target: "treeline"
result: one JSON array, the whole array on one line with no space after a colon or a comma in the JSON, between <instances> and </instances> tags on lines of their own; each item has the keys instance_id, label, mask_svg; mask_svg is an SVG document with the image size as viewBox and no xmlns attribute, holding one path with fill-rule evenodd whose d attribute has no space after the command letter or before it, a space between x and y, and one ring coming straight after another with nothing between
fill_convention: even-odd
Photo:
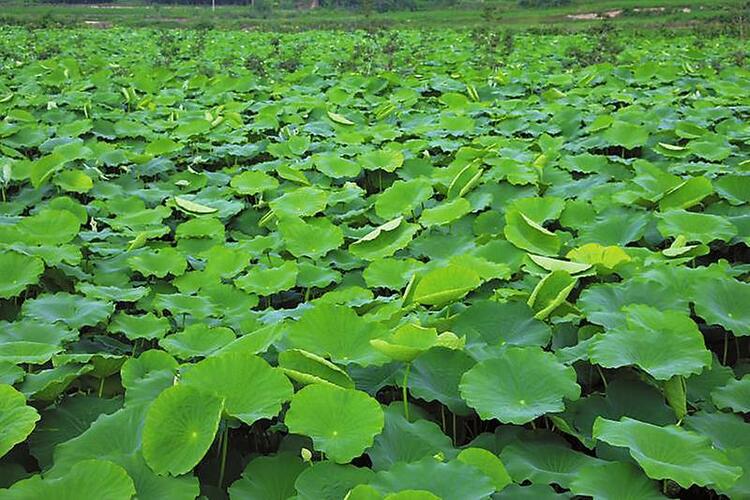
<instances>
[{"instance_id":1,"label":"treeline","mask_svg":"<svg viewBox=\"0 0 750 500\"><path fill-rule=\"evenodd\" d=\"M413 10L438 6L448 6L457 4L459 0L215 0L217 5L246 5L251 8L256 8L261 10L284 9L312 9L322 7L362 10L388 11L393 10ZM213 0L146 0L145 4L162 5L210 5ZM89 4L122 3L117 1L107 0L39 0L46 3L61 4Z\"/></svg>"}]
</instances>

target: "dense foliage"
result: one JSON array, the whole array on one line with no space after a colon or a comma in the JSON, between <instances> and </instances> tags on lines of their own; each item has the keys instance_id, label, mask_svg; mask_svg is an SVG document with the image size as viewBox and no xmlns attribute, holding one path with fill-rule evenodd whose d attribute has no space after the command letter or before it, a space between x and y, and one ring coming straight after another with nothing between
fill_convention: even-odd
<instances>
[{"instance_id":1,"label":"dense foliage","mask_svg":"<svg viewBox=\"0 0 750 500\"><path fill-rule=\"evenodd\" d=\"M750 352L750 224L749 71L743 67L744 40L624 35L609 30L566 36L452 32L309 32L297 35L199 31L0 30L0 186L0 498L184 499L188 498L301 499L664 498L723 494L735 499L750 497Z\"/></svg>"}]
</instances>

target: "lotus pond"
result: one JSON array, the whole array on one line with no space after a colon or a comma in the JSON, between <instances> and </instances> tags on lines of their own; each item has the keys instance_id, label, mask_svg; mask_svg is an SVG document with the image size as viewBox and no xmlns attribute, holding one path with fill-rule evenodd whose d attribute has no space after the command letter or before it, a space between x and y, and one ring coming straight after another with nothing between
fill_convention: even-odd
<instances>
[{"instance_id":1,"label":"lotus pond","mask_svg":"<svg viewBox=\"0 0 750 500\"><path fill-rule=\"evenodd\" d=\"M127 30L0 30L0 321L0 499L347 499L750 498L750 210L750 81L744 40L690 35L630 34L601 30L573 35L409 31L273 33Z\"/></svg>"}]
</instances>

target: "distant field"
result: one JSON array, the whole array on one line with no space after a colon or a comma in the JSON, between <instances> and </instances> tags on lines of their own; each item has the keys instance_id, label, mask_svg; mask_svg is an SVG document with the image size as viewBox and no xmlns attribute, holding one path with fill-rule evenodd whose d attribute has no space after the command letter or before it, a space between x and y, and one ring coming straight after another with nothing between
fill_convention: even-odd
<instances>
[{"instance_id":1,"label":"distant field","mask_svg":"<svg viewBox=\"0 0 750 500\"><path fill-rule=\"evenodd\" d=\"M39 27L68 26L88 26L94 28L106 28L114 26L163 27L213 27L225 29L276 29L289 30L319 28L360 28L370 26L467 28L490 27L509 27L524 28L549 25L572 30L588 27L605 19L622 25L642 28L675 27L689 27L697 24L718 26L731 24L740 18L738 11L745 2L741 0L626 0L578 1L569 6L553 8L522 8L513 0L500 0L483 2L460 2L455 7L367 14L353 10L275 10L269 13L262 13L248 6L222 6L220 0L215 11L206 6L156 6L133 3L120 3L89 5L60 5L1 2L0 23L29 25Z\"/></svg>"}]
</instances>

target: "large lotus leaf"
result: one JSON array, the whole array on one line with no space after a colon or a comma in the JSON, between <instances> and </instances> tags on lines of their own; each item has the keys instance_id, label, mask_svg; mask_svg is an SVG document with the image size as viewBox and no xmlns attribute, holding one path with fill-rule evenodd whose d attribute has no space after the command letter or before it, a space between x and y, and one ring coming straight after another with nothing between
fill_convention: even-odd
<instances>
[{"instance_id":1,"label":"large lotus leaf","mask_svg":"<svg viewBox=\"0 0 750 500\"><path fill-rule=\"evenodd\" d=\"M25 301L22 308L23 315L43 322L52 323L61 322L74 329L79 329L85 326L93 326L108 318L114 309L114 305L110 302L101 301L63 292L52 294L43 294L34 299Z\"/></svg>"},{"instance_id":2,"label":"large lotus leaf","mask_svg":"<svg viewBox=\"0 0 750 500\"><path fill-rule=\"evenodd\" d=\"M296 262L292 261L287 261L277 267L262 268L258 266L251 268L246 275L240 277L235 280L237 287L248 292L264 296L272 295L279 292L291 289L295 286L299 270Z\"/></svg>"},{"instance_id":3,"label":"large lotus leaf","mask_svg":"<svg viewBox=\"0 0 750 500\"><path fill-rule=\"evenodd\" d=\"M452 328L457 334L465 335L470 339L477 337L490 346L508 345L529 346L535 345L542 346L547 344L552 334L551 329L544 323L534 318L534 314L528 305L522 302L512 302L502 303L490 301L480 301L474 303L458 315L453 323Z\"/></svg>"},{"instance_id":4,"label":"large lotus leaf","mask_svg":"<svg viewBox=\"0 0 750 500\"><path fill-rule=\"evenodd\" d=\"M625 417L618 422L598 417L594 425L593 437L614 446L628 448L630 454L651 479L672 479L685 489L695 484L701 486L716 486L720 488L729 488L740 476L743 470L733 465L726 455L712 447L708 438L675 426L661 427Z\"/></svg>"},{"instance_id":5,"label":"large lotus leaf","mask_svg":"<svg viewBox=\"0 0 750 500\"><path fill-rule=\"evenodd\" d=\"M492 480L479 469L471 465L455 460L448 462L440 462L430 456L420 461L411 463L398 463L393 466L389 470L378 472L370 483L383 493L398 492L406 490L422 490L431 492L444 500L461 500L482 499L492 494L495 490Z\"/></svg>"},{"instance_id":6,"label":"large lotus leaf","mask_svg":"<svg viewBox=\"0 0 750 500\"><path fill-rule=\"evenodd\" d=\"M244 470L242 477L233 483L229 489L230 500L286 500L296 494L295 481L300 474L309 467L299 456L287 452L269 456L260 456L250 461Z\"/></svg>"},{"instance_id":7,"label":"large lotus leaf","mask_svg":"<svg viewBox=\"0 0 750 500\"><path fill-rule=\"evenodd\" d=\"M627 252L618 246L605 246L595 243L589 243L574 249L567 253L567 257L573 261L594 265L599 273L604 274L610 274L617 266L631 261L631 257L627 253Z\"/></svg>"},{"instance_id":8,"label":"large lotus leaf","mask_svg":"<svg viewBox=\"0 0 750 500\"><path fill-rule=\"evenodd\" d=\"M70 363L33 373L27 375L20 386L20 389L26 396L39 401L53 401L62 393L79 377L94 370L94 367L90 365L81 365Z\"/></svg>"},{"instance_id":9,"label":"large lotus leaf","mask_svg":"<svg viewBox=\"0 0 750 500\"><path fill-rule=\"evenodd\" d=\"M614 368L631 365L637 366L659 380L667 380L676 375L687 377L700 372L711 363L711 353L705 348L703 336L695 323L685 314L675 311L662 311L646 305L632 305L624 308L626 325L608 331L599 335L592 345L589 354L590 359L595 363L608 368Z\"/></svg>"},{"instance_id":10,"label":"large lotus leaf","mask_svg":"<svg viewBox=\"0 0 750 500\"><path fill-rule=\"evenodd\" d=\"M25 375L24 369L16 365L16 364L5 361L0 361L0 384L5 384L12 385L21 380Z\"/></svg>"},{"instance_id":11,"label":"large lotus leaf","mask_svg":"<svg viewBox=\"0 0 750 500\"><path fill-rule=\"evenodd\" d=\"M544 434L515 441L503 448L500 457L508 472L515 482L520 483L528 480L535 484L556 484L568 489L572 481L579 477L581 469L586 466L606 463L598 459L571 449L565 441L554 435L548 434Z\"/></svg>"},{"instance_id":12,"label":"large lotus leaf","mask_svg":"<svg viewBox=\"0 0 750 500\"><path fill-rule=\"evenodd\" d=\"M184 146L166 137L161 137L149 143L145 148L145 153L154 156L161 156L170 154L182 150Z\"/></svg>"},{"instance_id":13,"label":"large lotus leaf","mask_svg":"<svg viewBox=\"0 0 750 500\"><path fill-rule=\"evenodd\" d=\"M367 455L371 458L374 470L387 470L397 463L402 462L409 463L421 460L426 457L432 457L439 454L445 457L452 458L456 453L452 445L451 439L443 433L439 426L432 422L423 419L419 419L412 422L405 419L401 405L393 404L385 409L385 425L382 433L376 436L372 447L367 450Z\"/></svg>"},{"instance_id":14,"label":"large lotus leaf","mask_svg":"<svg viewBox=\"0 0 750 500\"><path fill-rule=\"evenodd\" d=\"M394 360L410 363L420 355L431 348L437 346L459 349L463 347L464 341L451 332L445 332L438 335L437 330L433 328L426 328L416 324L408 323L400 326L387 336L370 340L370 344L380 352Z\"/></svg>"},{"instance_id":15,"label":"large lotus leaf","mask_svg":"<svg viewBox=\"0 0 750 500\"><path fill-rule=\"evenodd\" d=\"M392 259L389 258L372 261L363 272L363 277L367 285L372 288L380 287L387 288L394 290L400 290L404 288L414 274L417 273L423 264L415 259Z\"/></svg>"},{"instance_id":16,"label":"large lotus leaf","mask_svg":"<svg viewBox=\"0 0 750 500\"><path fill-rule=\"evenodd\" d=\"M476 361L463 351L444 348L433 348L423 354L412 363L408 383L410 393L415 397L428 401L438 401L445 405L454 413L461 415L468 415L470 411L461 397L459 391L459 385L462 375L476 364Z\"/></svg>"},{"instance_id":17,"label":"large lotus leaf","mask_svg":"<svg viewBox=\"0 0 750 500\"><path fill-rule=\"evenodd\" d=\"M414 235L418 230L418 225L405 222L399 217L395 219L377 227L364 236L350 244L349 250L353 256L372 261L392 256L397 251L407 246L411 241Z\"/></svg>"},{"instance_id":18,"label":"large lotus leaf","mask_svg":"<svg viewBox=\"0 0 750 500\"><path fill-rule=\"evenodd\" d=\"M60 500L78 500L84 498L95 498L103 500L120 500L132 498L136 492L132 479L121 466L105 460L87 460L76 464L66 476L54 479L48 479L37 476L17 482L9 490L0 490L0 497L15 500L31 500L45 498Z\"/></svg>"},{"instance_id":19,"label":"large lotus leaf","mask_svg":"<svg viewBox=\"0 0 750 500\"><path fill-rule=\"evenodd\" d=\"M156 398L147 411L143 429L143 456L151 469L159 475L171 474L178 475L186 473L198 464L210 447L214 439L224 406L222 398L187 385L179 384L164 391Z\"/></svg>"},{"instance_id":20,"label":"large lotus leaf","mask_svg":"<svg viewBox=\"0 0 750 500\"><path fill-rule=\"evenodd\" d=\"M231 329L224 327L210 327L206 324L201 323L197 323L187 327L181 332L167 336L159 340L159 345L168 352L179 359L189 359L194 357L207 356L217 351L235 340L235 334Z\"/></svg>"},{"instance_id":21,"label":"large lotus leaf","mask_svg":"<svg viewBox=\"0 0 750 500\"><path fill-rule=\"evenodd\" d=\"M172 294L156 294L152 303L153 310L162 311L167 310L175 317L186 315L199 319L203 319L208 317L215 313L214 311L215 307L207 297L183 294L179 293Z\"/></svg>"},{"instance_id":22,"label":"large lotus leaf","mask_svg":"<svg viewBox=\"0 0 750 500\"><path fill-rule=\"evenodd\" d=\"M343 233L341 229L325 218L315 218L305 221L298 217L285 216L279 221L278 229L284 240L287 249L296 257L306 256L315 259L323 256L330 251L340 247L343 243Z\"/></svg>"},{"instance_id":23,"label":"large lotus leaf","mask_svg":"<svg viewBox=\"0 0 750 500\"><path fill-rule=\"evenodd\" d=\"M86 431L89 427L100 415L113 413L122 407L122 398L107 399L88 395L76 395L64 399L59 405L42 411L42 419L29 439L30 447L32 453L44 470L52 464L53 451L56 446L72 439Z\"/></svg>"},{"instance_id":24,"label":"large lotus leaf","mask_svg":"<svg viewBox=\"0 0 750 500\"><path fill-rule=\"evenodd\" d=\"M184 498L193 498L198 495L199 489L197 478L190 476L185 476L178 478L157 475L147 464L141 453L141 433L147 408L144 404L122 409L110 415L102 415L86 430L76 437L57 446L54 453L54 466L49 473L51 477L61 477L69 474L71 469L80 462L94 458L111 461L125 468L135 484L138 497L147 500L180 500Z\"/></svg>"},{"instance_id":25,"label":"large lotus leaf","mask_svg":"<svg viewBox=\"0 0 750 500\"><path fill-rule=\"evenodd\" d=\"M36 257L32 257L11 251L3 251L0 255L0 268L3 269L2 279L0 279L0 298L8 298L20 295L28 286L38 283L40 276L44 270L44 264L42 260Z\"/></svg>"},{"instance_id":26,"label":"large lotus leaf","mask_svg":"<svg viewBox=\"0 0 750 500\"><path fill-rule=\"evenodd\" d=\"M282 404L290 399L293 393L293 387L281 370L272 367L262 358L239 353L229 353L210 357L189 368L182 377L182 383L196 388L204 392L213 393L224 400L224 409L225 413L242 421L249 425L262 418L271 418L280 412ZM248 381L252 382L252 390L248 390Z\"/></svg>"},{"instance_id":27,"label":"large lotus leaf","mask_svg":"<svg viewBox=\"0 0 750 500\"><path fill-rule=\"evenodd\" d=\"M375 211L378 216L384 219L389 220L413 211L418 205L428 200L433 195L433 190L430 182L422 178L418 178L406 181L396 181L388 188L383 191L377 198L375 202Z\"/></svg>"},{"instance_id":28,"label":"large lotus leaf","mask_svg":"<svg viewBox=\"0 0 750 500\"><path fill-rule=\"evenodd\" d=\"M264 352L282 335L285 324L282 322L278 322L255 329L243 335L220 349L217 353L241 352L248 354L256 354Z\"/></svg>"},{"instance_id":29,"label":"large lotus leaf","mask_svg":"<svg viewBox=\"0 0 750 500\"><path fill-rule=\"evenodd\" d=\"M419 279L415 289L413 298L415 302L426 305L441 306L459 299L478 287L481 283L481 278L473 269L458 265L449 265L432 270Z\"/></svg>"},{"instance_id":30,"label":"large lotus leaf","mask_svg":"<svg viewBox=\"0 0 750 500\"><path fill-rule=\"evenodd\" d=\"M466 463L475 467L482 471L486 476L492 479L496 491L500 491L512 482L512 480L502 462L496 455L489 451L482 448L469 447L461 451L457 457L459 461Z\"/></svg>"},{"instance_id":31,"label":"large lotus leaf","mask_svg":"<svg viewBox=\"0 0 750 500\"><path fill-rule=\"evenodd\" d=\"M615 121L606 131L604 134L605 139L612 145L621 146L630 149L645 145L648 140L649 136L648 130L642 126L623 121Z\"/></svg>"},{"instance_id":32,"label":"large lotus leaf","mask_svg":"<svg viewBox=\"0 0 750 500\"><path fill-rule=\"evenodd\" d=\"M662 236L669 237L685 236L689 242L695 241L706 244L716 240L727 242L737 234L737 228L725 218L715 215L691 212L683 210L672 210L659 216L658 229Z\"/></svg>"},{"instance_id":33,"label":"large lotus leaf","mask_svg":"<svg viewBox=\"0 0 750 500\"><path fill-rule=\"evenodd\" d=\"M534 312L534 318L540 320L544 319L557 309L567 298L577 283L577 279L571 276L567 271L561 270L557 270L546 275L537 285L532 292L527 302Z\"/></svg>"},{"instance_id":34,"label":"large lotus leaf","mask_svg":"<svg viewBox=\"0 0 750 500\"><path fill-rule=\"evenodd\" d=\"M550 486L539 484L532 484L525 486L511 484L500 492L495 494L492 499L497 500L555 500L568 499L573 497L568 493L558 493Z\"/></svg>"},{"instance_id":35,"label":"large lotus leaf","mask_svg":"<svg viewBox=\"0 0 750 500\"><path fill-rule=\"evenodd\" d=\"M658 483L649 479L636 467L630 463L616 462L592 464L582 467L579 471L579 475L570 484L571 491L578 495L590 496L594 499L649 500L656 500L665 498L660 491Z\"/></svg>"},{"instance_id":36,"label":"large lotus leaf","mask_svg":"<svg viewBox=\"0 0 750 500\"><path fill-rule=\"evenodd\" d=\"M725 451L735 448L750 448L750 423L745 422L741 416L731 413L701 411L687 416L684 421L687 429L694 431L708 437L713 443L715 447Z\"/></svg>"},{"instance_id":37,"label":"large lotus leaf","mask_svg":"<svg viewBox=\"0 0 750 500\"><path fill-rule=\"evenodd\" d=\"M506 350L496 357L485 360L479 363L463 375L460 385L461 395L470 407L474 408L482 418L487 420L496 418L502 422L521 424L527 423L544 414L564 411L563 399L575 400L580 397L580 388L576 382L575 371L570 367L560 364L553 355L535 347L513 347Z\"/></svg>"},{"instance_id":38,"label":"large lotus leaf","mask_svg":"<svg viewBox=\"0 0 750 500\"><path fill-rule=\"evenodd\" d=\"M714 404L719 408L728 408L737 413L750 413L750 374L746 374L741 380L733 379L727 384L714 390L711 394Z\"/></svg>"},{"instance_id":39,"label":"large lotus leaf","mask_svg":"<svg viewBox=\"0 0 750 500\"><path fill-rule=\"evenodd\" d=\"M70 212L65 210L54 210L46 209L32 216L23 218L15 227L19 240L32 245L51 245L55 246L67 243L74 239L78 233L82 222Z\"/></svg>"},{"instance_id":40,"label":"large lotus leaf","mask_svg":"<svg viewBox=\"0 0 750 500\"><path fill-rule=\"evenodd\" d=\"M741 205L750 202L750 175L739 175L727 174L720 177L715 180L714 185L718 194L734 205Z\"/></svg>"},{"instance_id":41,"label":"large lotus leaf","mask_svg":"<svg viewBox=\"0 0 750 500\"><path fill-rule=\"evenodd\" d=\"M464 198L456 198L452 200L444 202L432 208L425 209L422 213L419 219L419 223L424 227L428 227L449 224L461 218L471 211L471 204Z\"/></svg>"},{"instance_id":42,"label":"large lotus leaf","mask_svg":"<svg viewBox=\"0 0 750 500\"><path fill-rule=\"evenodd\" d=\"M714 193L713 188L710 180L705 177L691 177L666 193L663 198L659 201L659 207L661 211L666 211L674 209L686 209L694 206L706 197Z\"/></svg>"},{"instance_id":43,"label":"large lotus leaf","mask_svg":"<svg viewBox=\"0 0 750 500\"><path fill-rule=\"evenodd\" d=\"M506 224L504 230L504 234L507 240L520 249L533 253L545 256L554 256L558 254L561 246L561 242L558 236L554 233L548 230L524 214L517 210L511 210L506 213Z\"/></svg>"},{"instance_id":44,"label":"large lotus leaf","mask_svg":"<svg viewBox=\"0 0 750 500\"><path fill-rule=\"evenodd\" d=\"M270 206L277 215L289 215L303 217L310 217L324 210L328 202L329 194L327 191L314 187L302 187L286 193L280 197L275 199L269 203Z\"/></svg>"},{"instance_id":45,"label":"large lotus leaf","mask_svg":"<svg viewBox=\"0 0 750 500\"><path fill-rule=\"evenodd\" d=\"M283 369L284 373L293 380L301 384L306 385L312 383L327 383L346 388L354 389L355 384L345 371L333 363L318 355L299 349L289 349L279 353L278 360L279 367Z\"/></svg>"},{"instance_id":46,"label":"large lotus leaf","mask_svg":"<svg viewBox=\"0 0 750 500\"><path fill-rule=\"evenodd\" d=\"M168 247L161 249L147 251L133 256L128 259L128 263L133 270L137 271L146 277L151 276L155 276L159 278L163 278L168 274L175 276L179 276L183 274L188 266L184 256L178 251L172 248Z\"/></svg>"},{"instance_id":47,"label":"large lotus leaf","mask_svg":"<svg viewBox=\"0 0 750 500\"><path fill-rule=\"evenodd\" d=\"M362 154L358 157L358 161L365 170L374 170L381 169L387 172L393 172L402 166L405 158L401 152L393 150L376 150Z\"/></svg>"},{"instance_id":48,"label":"large lotus leaf","mask_svg":"<svg viewBox=\"0 0 750 500\"><path fill-rule=\"evenodd\" d=\"M308 436L312 439L316 448L323 452L332 460L338 463L347 463L364 452L373 442L373 438L382 431L384 424L383 411L377 401L361 391L339 388L331 385L313 384L305 387L294 395L289 409L285 417L285 422L290 432Z\"/></svg>"},{"instance_id":49,"label":"large lotus leaf","mask_svg":"<svg viewBox=\"0 0 750 500\"><path fill-rule=\"evenodd\" d=\"M360 484L368 483L375 474L368 468L362 468L349 465L342 465L329 461L315 462L311 467L307 467L297 478L295 485L300 500L343 499L351 489Z\"/></svg>"},{"instance_id":50,"label":"large lotus leaf","mask_svg":"<svg viewBox=\"0 0 750 500\"><path fill-rule=\"evenodd\" d=\"M361 167L355 162L333 153L321 153L313 156L313 162L317 170L329 177L336 179L357 177L361 171Z\"/></svg>"},{"instance_id":51,"label":"large lotus leaf","mask_svg":"<svg viewBox=\"0 0 750 500\"><path fill-rule=\"evenodd\" d=\"M171 327L169 320L165 317L158 317L152 313L137 316L121 312L113 317L108 327L109 332L121 333L131 340L142 339L151 340L163 338Z\"/></svg>"},{"instance_id":52,"label":"large lotus leaf","mask_svg":"<svg viewBox=\"0 0 750 500\"><path fill-rule=\"evenodd\" d=\"M39 413L32 407L26 405L26 399L23 394L19 392L10 385L0 384L0 458L9 451L17 444L25 440L30 433L34 430L36 423L40 418Z\"/></svg>"},{"instance_id":53,"label":"large lotus leaf","mask_svg":"<svg viewBox=\"0 0 750 500\"><path fill-rule=\"evenodd\" d=\"M314 306L303 313L299 320L292 325L288 334L288 339L293 346L329 358L334 362L346 364L354 363L362 365L381 364L388 359L374 349L370 343L372 339L382 336L385 332L379 324L358 316L354 310L345 306L321 303Z\"/></svg>"},{"instance_id":54,"label":"large lotus leaf","mask_svg":"<svg viewBox=\"0 0 750 500\"><path fill-rule=\"evenodd\" d=\"M99 286L84 282L78 282L76 285L76 291L82 293L88 297L103 300L115 302L137 302L148 294L150 289L144 286L138 287L131 287L123 288L116 286L107 286L101 285Z\"/></svg>"},{"instance_id":55,"label":"large lotus leaf","mask_svg":"<svg viewBox=\"0 0 750 500\"><path fill-rule=\"evenodd\" d=\"M717 324L732 332L735 336L745 336L750 335L750 284L741 282L730 278L706 280L700 284L700 292L695 301L695 312L709 324Z\"/></svg>"}]
</instances>

